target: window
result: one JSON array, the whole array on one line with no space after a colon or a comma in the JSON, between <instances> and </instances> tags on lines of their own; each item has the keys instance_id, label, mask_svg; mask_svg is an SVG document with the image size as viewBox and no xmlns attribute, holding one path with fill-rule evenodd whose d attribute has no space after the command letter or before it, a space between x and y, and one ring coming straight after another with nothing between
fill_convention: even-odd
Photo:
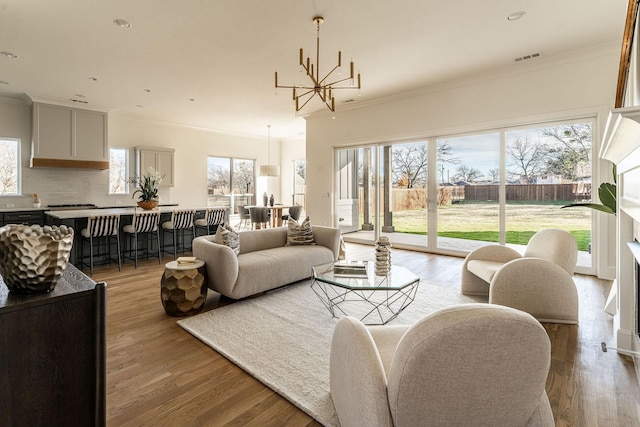
<instances>
[{"instance_id":1,"label":"window","mask_svg":"<svg viewBox=\"0 0 640 427\"><path fill-rule=\"evenodd\" d=\"M19 195L19 184L20 142L18 139L8 139L0 139L0 195Z\"/></svg>"},{"instance_id":2,"label":"window","mask_svg":"<svg viewBox=\"0 0 640 427\"><path fill-rule=\"evenodd\" d=\"M255 161L246 159L238 159L222 157L207 157L207 206L216 206L233 207L233 212L237 214L237 206L242 205L255 204Z\"/></svg>"},{"instance_id":3,"label":"window","mask_svg":"<svg viewBox=\"0 0 640 427\"><path fill-rule=\"evenodd\" d=\"M589 269L593 266L591 257L593 212L587 209L561 209L564 205L576 202L591 203L593 118L492 129L483 132L437 136L422 140L390 143L381 142L373 145L338 149L336 157L336 217L343 233L358 233L357 240L373 240L386 231L394 243L410 247L426 247L434 250L465 252L484 245L499 243L521 249L533 234L543 228L562 228L573 234L579 246L578 266Z\"/></svg>"},{"instance_id":4,"label":"window","mask_svg":"<svg viewBox=\"0 0 640 427\"><path fill-rule=\"evenodd\" d=\"M294 181L293 204L296 205L306 206L305 193L306 195L306 160L294 160Z\"/></svg>"},{"instance_id":5,"label":"window","mask_svg":"<svg viewBox=\"0 0 640 427\"><path fill-rule=\"evenodd\" d=\"M127 185L128 169L128 150L123 148L109 148L110 155L109 176L109 194L129 194L129 186Z\"/></svg>"}]
</instances>

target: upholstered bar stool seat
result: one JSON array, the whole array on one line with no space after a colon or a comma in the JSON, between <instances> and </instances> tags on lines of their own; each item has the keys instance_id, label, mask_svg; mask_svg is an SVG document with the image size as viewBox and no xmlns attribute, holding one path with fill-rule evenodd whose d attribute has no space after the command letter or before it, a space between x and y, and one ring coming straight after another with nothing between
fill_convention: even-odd
<instances>
[{"instance_id":1,"label":"upholstered bar stool seat","mask_svg":"<svg viewBox=\"0 0 640 427\"><path fill-rule=\"evenodd\" d=\"M195 237L195 226L194 224L195 210L191 209L187 209L183 210L172 210L171 220L162 223L163 237L168 233L172 236L173 250L174 259L177 259L178 238L180 237L182 242L181 247L183 253L185 250L184 231L191 229L191 242Z\"/></svg>"},{"instance_id":2,"label":"upholstered bar stool seat","mask_svg":"<svg viewBox=\"0 0 640 427\"><path fill-rule=\"evenodd\" d=\"M84 262L84 250L83 246L84 241L88 241L90 246L89 253L90 275L93 275L94 259L94 240L98 247L99 252L103 240L108 254L108 261L110 265L112 260L111 249L111 241L115 240L117 247L117 258L119 270L121 269L120 245L119 232L120 216L117 214L110 214L108 215L91 215L88 219L87 227L81 230L81 237L80 264L82 269Z\"/></svg>"},{"instance_id":3,"label":"upholstered bar stool seat","mask_svg":"<svg viewBox=\"0 0 640 427\"><path fill-rule=\"evenodd\" d=\"M156 242L157 248L158 262L160 263L161 260L159 226L160 216L160 211L136 211L132 218L132 223L123 227L124 236L128 237L130 258L134 260L134 265L137 269L138 255L138 249L139 237L146 237L146 243L145 252L148 259L152 247L154 238ZM127 257L125 251L125 259Z\"/></svg>"},{"instance_id":4,"label":"upholstered bar stool seat","mask_svg":"<svg viewBox=\"0 0 640 427\"><path fill-rule=\"evenodd\" d=\"M206 230L208 235L215 233L219 225L224 223L227 218L227 212L228 208L222 207L217 208L207 208L205 215L205 218L195 220L194 223L196 230L201 228Z\"/></svg>"}]
</instances>

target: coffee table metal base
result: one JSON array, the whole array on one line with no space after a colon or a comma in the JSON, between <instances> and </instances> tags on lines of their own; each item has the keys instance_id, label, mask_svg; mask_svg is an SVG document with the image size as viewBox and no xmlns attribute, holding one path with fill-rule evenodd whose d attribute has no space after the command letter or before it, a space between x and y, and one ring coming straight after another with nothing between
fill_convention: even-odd
<instances>
[{"instance_id":1,"label":"coffee table metal base","mask_svg":"<svg viewBox=\"0 0 640 427\"><path fill-rule=\"evenodd\" d=\"M401 289L378 290L348 289L320 281L315 279L311 287L333 317L355 316L359 318L363 323L372 325L386 324L397 316L414 300L419 284L419 280Z\"/></svg>"}]
</instances>

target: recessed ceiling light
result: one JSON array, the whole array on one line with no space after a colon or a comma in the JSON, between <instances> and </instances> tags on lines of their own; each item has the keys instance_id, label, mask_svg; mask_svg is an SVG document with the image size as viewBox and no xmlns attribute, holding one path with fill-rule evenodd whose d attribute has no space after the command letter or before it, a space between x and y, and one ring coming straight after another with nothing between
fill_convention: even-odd
<instances>
[{"instance_id":1,"label":"recessed ceiling light","mask_svg":"<svg viewBox=\"0 0 640 427\"><path fill-rule=\"evenodd\" d=\"M114 19L113 22L115 25L121 28L130 28L131 26L131 24L127 21L123 19Z\"/></svg>"},{"instance_id":2,"label":"recessed ceiling light","mask_svg":"<svg viewBox=\"0 0 640 427\"><path fill-rule=\"evenodd\" d=\"M523 17L527 13L524 11L518 11L512 13L507 16L507 20L510 21L514 21L519 19Z\"/></svg>"},{"instance_id":3,"label":"recessed ceiling light","mask_svg":"<svg viewBox=\"0 0 640 427\"><path fill-rule=\"evenodd\" d=\"M144 89L145 92L149 93L152 91L149 89Z\"/></svg>"},{"instance_id":4,"label":"recessed ceiling light","mask_svg":"<svg viewBox=\"0 0 640 427\"><path fill-rule=\"evenodd\" d=\"M189 98L188 100L192 102L196 101L195 100L194 98Z\"/></svg>"},{"instance_id":5,"label":"recessed ceiling light","mask_svg":"<svg viewBox=\"0 0 640 427\"><path fill-rule=\"evenodd\" d=\"M0 84L8 85L9 83L8 81L0 80Z\"/></svg>"},{"instance_id":6,"label":"recessed ceiling light","mask_svg":"<svg viewBox=\"0 0 640 427\"><path fill-rule=\"evenodd\" d=\"M98 78L94 77L89 77L89 80L92 81L98 81Z\"/></svg>"},{"instance_id":7,"label":"recessed ceiling light","mask_svg":"<svg viewBox=\"0 0 640 427\"><path fill-rule=\"evenodd\" d=\"M2 51L0 54L8 58L14 59L18 57L19 56L11 52L7 51Z\"/></svg>"},{"instance_id":8,"label":"recessed ceiling light","mask_svg":"<svg viewBox=\"0 0 640 427\"><path fill-rule=\"evenodd\" d=\"M144 106L139 104L135 106L139 108L144 108Z\"/></svg>"}]
</instances>

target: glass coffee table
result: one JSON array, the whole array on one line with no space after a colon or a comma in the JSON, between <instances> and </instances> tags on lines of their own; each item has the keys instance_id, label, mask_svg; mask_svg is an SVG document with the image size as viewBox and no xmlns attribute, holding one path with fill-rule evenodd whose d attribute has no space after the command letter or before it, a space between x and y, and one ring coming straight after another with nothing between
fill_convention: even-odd
<instances>
[{"instance_id":1,"label":"glass coffee table","mask_svg":"<svg viewBox=\"0 0 640 427\"><path fill-rule=\"evenodd\" d=\"M414 300L420 280L417 276L404 267L392 265L389 273L385 276L376 276L375 271L375 261L367 261L351 262L352 268L349 268L349 262L339 261L319 265L312 268L313 280L311 287L333 317L353 316L359 318L364 324L385 324L396 317L401 312Z\"/></svg>"}]
</instances>

